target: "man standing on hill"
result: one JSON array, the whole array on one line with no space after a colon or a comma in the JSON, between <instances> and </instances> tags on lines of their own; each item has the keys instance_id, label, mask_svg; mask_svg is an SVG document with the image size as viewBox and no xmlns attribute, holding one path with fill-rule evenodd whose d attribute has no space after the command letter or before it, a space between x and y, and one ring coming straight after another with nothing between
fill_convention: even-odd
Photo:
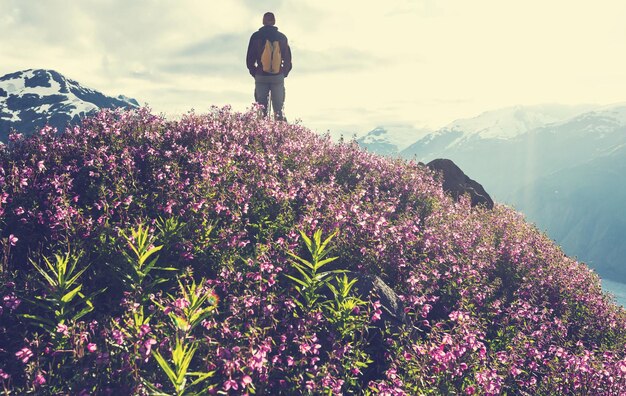
<instances>
[{"instance_id":1,"label":"man standing on hill","mask_svg":"<svg viewBox=\"0 0 626 396\"><path fill-rule=\"evenodd\" d=\"M247 66L251 75L255 78L255 101L264 107L264 115L267 116L268 98L271 91L272 104L276 120L286 121L283 112L283 108L285 97L284 79L292 69L291 52L286 36L275 27L275 17L273 13L268 12L263 15L263 26L251 36L247 53Z\"/></svg>"}]
</instances>

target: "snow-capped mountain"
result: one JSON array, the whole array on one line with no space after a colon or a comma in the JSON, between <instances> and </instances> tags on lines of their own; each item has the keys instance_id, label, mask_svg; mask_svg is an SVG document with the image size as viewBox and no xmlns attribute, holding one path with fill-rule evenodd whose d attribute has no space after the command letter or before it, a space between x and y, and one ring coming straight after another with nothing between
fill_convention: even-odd
<instances>
[{"instance_id":1,"label":"snow-capped mountain","mask_svg":"<svg viewBox=\"0 0 626 396\"><path fill-rule=\"evenodd\" d=\"M440 153L456 146L473 145L482 140L508 140L513 139L535 129L562 122L593 108L591 105L568 106L552 104L552 105L520 106L511 107L485 112L473 118L457 120L415 142L402 151L401 155L406 158L414 158L428 160L441 157Z\"/></svg>"},{"instance_id":2,"label":"snow-capped mountain","mask_svg":"<svg viewBox=\"0 0 626 396\"><path fill-rule=\"evenodd\" d=\"M357 143L362 147L367 149L368 151L383 155L395 155L409 146L414 142L424 136L428 135L432 130L424 128L416 128L412 126L402 125L378 127L358 138Z\"/></svg>"},{"instance_id":3,"label":"snow-capped mountain","mask_svg":"<svg viewBox=\"0 0 626 396\"><path fill-rule=\"evenodd\" d=\"M443 128L444 130L462 131L466 137L479 137L483 139L510 139L537 128L565 120L589 110L592 106L577 106L573 107L558 105L539 105L535 106L515 106L492 111L485 112L478 116L473 118L459 120L455 121Z\"/></svg>"},{"instance_id":4,"label":"snow-capped mountain","mask_svg":"<svg viewBox=\"0 0 626 396\"><path fill-rule=\"evenodd\" d=\"M469 176L481 181L489 192L499 201L515 202L513 195L523 186L530 183L535 179L568 167L587 162L615 147L626 142L626 103L608 106L596 107L589 111L575 114L585 107L566 107L554 106L548 111L511 108L485 113L473 119L457 121L419 140L400 153L402 157L427 162L437 158L449 158L467 172ZM503 125L508 125L510 130L500 130ZM558 116L566 118L554 121Z\"/></svg>"},{"instance_id":5,"label":"snow-capped mountain","mask_svg":"<svg viewBox=\"0 0 626 396\"><path fill-rule=\"evenodd\" d=\"M124 96L110 97L100 92L82 86L77 82L67 78L54 70L30 69L5 75L0 78L0 141L6 141L9 132L13 130L28 135L47 124L62 130L70 123L77 122L80 117L102 108L127 107L139 107L138 101Z\"/></svg>"},{"instance_id":6,"label":"snow-capped mountain","mask_svg":"<svg viewBox=\"0 0 626 396\"><path fill-rule=\"evenodd\" d=\"M509 108L485 113L471 119L456 121L416 142L399 154L404 157L428 162L437 158L452 159L469 177L480 181L490 195L498 202L510 204L519 209L565 249L566 253L588 263L602 275L626 284L626 260L623 254L626 245L625 190L620 186L626 186L626 174L623 170L626 141L626 103L607 106Z\"/></svg>"},{"instance_id":7,"label":"snow-capped mountain","mask_svg":"<svg viewBox=\"0 0 626 396\"><path fill-rule=\"evenodd\" d=\"M613 132L617 128L626 125L626 102L607 106L598 107L592 110L557 124L559 128L575 129L580 134L584 135L588 133L598 134L601 138L605 132Z\"/></svg>"}]
</instances>

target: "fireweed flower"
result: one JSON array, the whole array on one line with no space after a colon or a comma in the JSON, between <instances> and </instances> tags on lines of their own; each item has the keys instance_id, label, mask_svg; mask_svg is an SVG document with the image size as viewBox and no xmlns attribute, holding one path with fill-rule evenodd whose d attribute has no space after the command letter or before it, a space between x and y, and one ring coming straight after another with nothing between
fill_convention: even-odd
<instances>
[{"instance_id":1,"label":"fireweed flower","mask_svg":"<svg viewBox=\"0 0 626 396\"><path fill-rule=\"evenodd\" d=\"M229 389L238 390L238 382L232 379L230 379L226 381L225 381L223 385L223 389L226 391L231 390Z\"/></svg>"},{"instance_id":2,"label":"fireweed flower","mask_svg":"<svg viewBox=\"0 0 626 396\"><path fill-rule=\"evenodd\" d=\"M66 336L69 334L68 331L68 327L64 324L59 323L56 329L57 333L60 333Z\"/></svg>"},{"instance_id":3,"label":"fireweed flower","mask_svg":"<svg viewBox=\"0 0 626 396\"><path fill-rule=\"evenodd\" d=\"M374 311L374 312L371 317L371 321L373 322L377 321L381 319L382 311L380 308L382 307L382 304L378 300L372 303L372 304Z\"/></svg>"},{"instance_id":4,"label":"fireweed flower","mask_svg":"<svg viewBox=\"0 0 626 396\"><path fill-rule=\"evenodd\" d=\"M124 344L124 336L122 332L119 330L115 329L111 332L111 336L113 340L114 340L116 344L120 345Z\"/></svg>"},{"instance_id":5,"label":"fireweed flower","mask_svg":"<svg viewBox=\"0 0 626 396\"><path fill-rule=\"evenodd\" d=\"M3 297L3 303L4 307L5 307L12 311L16 310L20 305L21 304L21 300L16 296L12 293L10 293L10 294Z\"/></svg>"},{"instance_id":6,"label":"fireweed flower","mask_svg":"<svg viewBox=\"0 0 626 396\"><path fill-rule=\"evenodd\" d=\"M183 298L179 298L178 300L177 298L173 304L175 308L182 309L187 308L190 304L191 303L187 300Z\"/></svg>"},{"instance_id":7,"label":"fireweed flower","mask_svg":"<svg viewBox=\"0 0 626 396\"><path fill-rule=\"evenodd\" d=\"M139 338L140 337L142 337L147 334L151 332L151 329L149 325L145 324L144 324L140 326Z\"/></svg>"},{"instance_id":8,"label":"fireweed flower","mask_svg":"<svg viewBox=\"0 0 626 396\"><path fill-rule=\"evenodd\" d=\"M42 371L38 372L33 381L33 385L36 387L43 385L46 383L46 380L42 372L40 372Z\"/></svg>"},{"instance_id":9,"label":"fireweed flower","mask_svg":"<svg viewBox=\"0 0 626 396\"><path fill-rule=\"evenodd\" d=\"M25 347L19 351L15 353L15 357L16 356L18 360L22 361L22 363L26 364L33 355L33 353L29 348Z\"/></svg>"},{"instance_id":10,"label":"fireweed flower","mask_svg":"<svg viewBox=\"0 0 626 396\"><path fill-rule=\"evenodd\" d=\"M93 353L97 351L97 345L94 343L89 343L87 346L87 350L91 353Z\"/></svg>"},{"instance_id":11,"label":"fireweed flower","mask_svg":"<svg viewBox=\"0 0 626 396\"><path fill-rule=\"evenodd\" d=\"M157 342L156 340L151 338L151 339L146 340L142 343L143 349L142 347L143 352L142 352L145 358L146 363L150 357L152 346L158 343Z\"/></svg>"}]
</instances>

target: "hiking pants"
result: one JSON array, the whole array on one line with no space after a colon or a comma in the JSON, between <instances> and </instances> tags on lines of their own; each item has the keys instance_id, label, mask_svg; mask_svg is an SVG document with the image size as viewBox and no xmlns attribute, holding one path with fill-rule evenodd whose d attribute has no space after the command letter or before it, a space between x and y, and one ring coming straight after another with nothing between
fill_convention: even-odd
<instances>
[{"instance_id":1,"label":"hiking pants","mask_svg":"<svg viewBox=\"0 0 626 396\"><path fill-rule=\"evenodd\" d=\"M259 75L255 76L255 101L263 106L263 112L264 116L267 116L268 102L268 98L271 91L273 111L277 120L284 120L283 108L285 97L284 74L279 74L277 75Z\"/></svg>"}]
</instances>

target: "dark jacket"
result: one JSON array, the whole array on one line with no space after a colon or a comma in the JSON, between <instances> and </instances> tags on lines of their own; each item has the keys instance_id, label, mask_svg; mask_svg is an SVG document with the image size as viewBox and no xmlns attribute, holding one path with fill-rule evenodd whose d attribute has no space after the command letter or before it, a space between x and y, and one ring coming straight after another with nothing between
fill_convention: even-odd
<instances>
[{"instance_id":1,"label":"dark jacket","mask_svg":"<svg viewBox=\"0 0 626 396\"><path fill-rule=\"evenodd\" d=\"M268 39L271 41L278 41L280 46L282 60L281 73L286 77L287 77L292 68L291 50L288 44L287 36L279 32L277 27L268 25L261 28L251 36L248 48L246 60L247 66L249 71L252 76L261 75L273 75L262 70L261 59L262 52L265 45L265 41Z\"/></svg>"}]
</instances>

